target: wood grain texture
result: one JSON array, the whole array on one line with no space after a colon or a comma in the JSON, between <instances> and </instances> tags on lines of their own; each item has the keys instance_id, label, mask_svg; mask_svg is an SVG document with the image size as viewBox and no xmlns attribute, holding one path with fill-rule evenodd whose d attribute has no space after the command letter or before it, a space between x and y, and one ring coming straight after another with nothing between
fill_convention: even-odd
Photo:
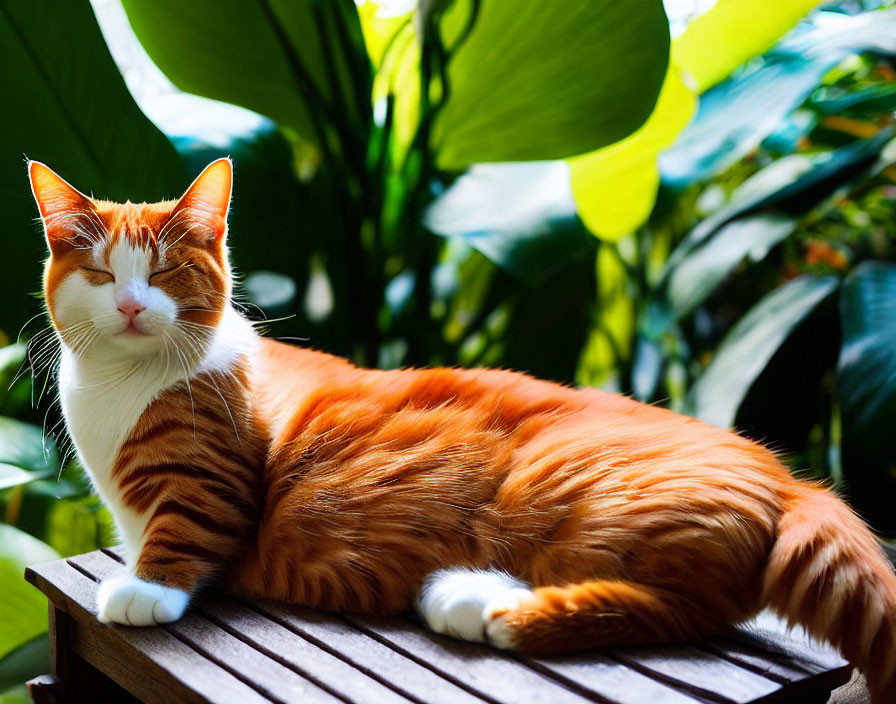
<instances>
[{"instance_id":1,"label":"wood grain texture","mask_svg":"<svg viewBox=\"0 0 896 704\"><path fill-rule=\"evenodd\" d=\"M117 553L106 550L34 567L27 572L28 579L50 596L54 670L67 693L65 677L75 682L81 669L103 682L97 670L145 702L271 702L425 704L525 704L538 702L620 704L748 704L824 703L830 690L848 679L850 668L834 651L812 643L799 633L786 632L778 621L765 616L729 636L691 647L620 648L598 653L548 658L516 656L434 634L408 619L365 616L338 616L307 608L241 600L212 590L202 595L181 621L158 628L131 628L102 625L95 620L95 597L98 583L125 570ZM58 686L47 688L37 696L56 696Z\"/></svg>"},{"instance_id":2,"label":"wood grain texture","mask_svg":"<svg viewBox=\"0 0 896 704\"><path fill-rule=\"evenodd\" d=\"M237 701L247 704L262 704L270 701L162 629L132 628L102 625L97 621L95 604L97 584L63 560L29 568L26 574L30 581L47 595L56 606L72 616L77 625L70 643L72 650L141 700L161 704L174 701L204 704L211 702L226 704Z\"/></svg>"}]
</instances>

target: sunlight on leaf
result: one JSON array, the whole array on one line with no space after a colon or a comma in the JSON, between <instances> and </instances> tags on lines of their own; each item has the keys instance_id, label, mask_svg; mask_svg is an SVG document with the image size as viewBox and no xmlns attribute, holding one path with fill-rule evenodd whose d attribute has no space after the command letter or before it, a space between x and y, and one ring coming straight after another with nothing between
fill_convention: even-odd
<instances>
[{"instance_id":1,"label":"sunlight on leaf","mask_svg":"<svg viewBox=\"0 0 896 704\"><path fill-rule=\"evenodd\" d=\"M630 233L646 220L653 207L660 178L656 159L660 152L671 145L690 119L696 106L695 96L685 84L678 69L670 64L656 107L646 123L630 136L617 143L586 155L569 160L572 189L581 218L591 232L605 240L614 241Z\"/></svg>"},{"instance_id":2,"label":"sunlight on leaf","mask_svg":"<svg viewBox=\"0 0 896 704\"><path fill-rule=\"evenodd\" d=\"M444 36L457 36L477 3L479 8L471 33L453 55L448 66L449 98L435 121L433 139L440 168L459 171L472 163L565 158L614 143L634 131L645 121L653 109L665 73L668 56L668 26L661 2L642 0L636 13L627 4L610 0L583 0L550 3L539 0L483 0L478 3L467 0L454 2L446 12L442 25Z\"/></svg>"},{"instance_id":3,"label":"sunlight on leaf","mask_svg":"<svg viewBox=\"0 0 896 704\"><path fill-rule=\"evenodd\" d=\"M0 630L0 658L39 635L47 629L47 601L43 594L25 581L23 572L27 565L58 559L59 555L47 545L10 525L0 524L0 594L4 595L0 601L0 622L3 626Z\"/></svg>"},{"instance_id":4,"label":"sunlight on leaf","mask_svg":"<svg viewBox=\"0 0 896 704\"><path fill-rule=\"evenodd\" d=\"M736 68L751 58L766 51L814 7L820 4L819 0L719 0L711 10L697 17L674 42L672 52L673 59L695 79L697 91L701 93L725 78Z\"/></svg>"}]
</instances>

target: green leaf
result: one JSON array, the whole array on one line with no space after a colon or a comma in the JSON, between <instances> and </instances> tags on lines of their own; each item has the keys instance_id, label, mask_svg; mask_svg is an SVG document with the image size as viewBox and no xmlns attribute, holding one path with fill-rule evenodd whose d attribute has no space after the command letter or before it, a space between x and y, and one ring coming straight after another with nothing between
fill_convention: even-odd
<instances>
[{"instance_id":1,"label":"green leaf","mask_svg":"<svg viewBox=\"0 0 896 704\"><path fill-rule=\"evenodd\" d=\"M661 155L659 162L664 183L681 189L692 183L708 179L738 161L755 148L780 125L783 119L800 105L819 84L826 73L837 64L840 56L825 55L811 59L789 57L767 62L744 72L714 87L700 97L700 105L696 116L681 133L673 146Z\"/></svg>"},{"instance_id":2,"label":"green leaf","mask_svg":"<svg viewBox=\"0 0 896 704\"><path fill-rule=\"evenodd\" d=\"M24 343L17 343L0 348L0 415L7 415L16 416L27 413L31 408L31 375L23 372L28 346Z\"/></svg>"},{"instance_id":3,"label":"green leaf","mask_svg":"<svg viewBox=\"0 0 896 704\"><path fill-rule=\"evenodd\" d=\"M837 288L840 279L833 276L817 278L804 276L789 281L766 295L744 315L725 336L708 366L692 387L687 398L687 407L691 415L720 427L732 427L737 411L748 390L795 327L823 300Z\"/></svg>"},{"instance_id":4,"label":"green leaf","mask_svg":"<svg viewBox=\"0 0 896 704\"><path fill-rule=\"evenodd\" d=\"M460 178L430 206L425 215L425 226L433 232L448 237L461 237L501 268L530 283L551 274L591 252L590 239L575 215L575 207L570 193L568 168L564 162L534 162L530 163L490 164L476 165Z\"/></svg>"},{"instance_id":5,"label":"green leaf","mask_svg":"<svg viewBox=\"0 0 896 704\"><path fill-rule=\"evenodd\" d=\"M11 652L0 660L0 692L5 692L13 686L50 671L50 646L48 634L44 634L32 639ZM0 695L0 704L5 704L4 698Z\"/></svg>"},{"instance_id":6,"label":"green leaf","mask_svg":"<svg viewBox=\"0 0 896 704\"><path fill-rule=\"evenodd\" d=\"M108 51L87 0L60 3L49 0L0 3L0 83L11 109L4 110L0 119L0 160L5 166L0 172L0 229L4 234L4 255L16 265L7 267L0 279L0 325L11 338L39 306L30 294L40 288L41 262L46 255L46 246L35 219L38 213L30 192L23 156L45 162L76 186L104 198L139 201L169 198L184 187L184 173L176 153L164 136L148 121L135 104Z\"/></svg>"},{"instance_id":7,"label":"green leaf","mask_svg":"<svg viewBox=\"0 0 896 704\"><path fill-rule=\"evenodd\" d=\"M726 77L736 68L751 58L766 51L816 5L820 4L820 0L718 0L712 9L694 19L683 34L674 41L674 59L694 77L698 92L703 92Z\"/></svg>"},{"instance_id":8,"label":"green leaf","mask_svg":"<svg viewBox=\"0 0 896 704\"><path fill-rule=\"evenodd\" d=\"M479 8L471 33L451 57L448 67L449 97L434 124L433 140L440 168L459 171L473 163L566 158L616 142L636 130L652 112L666 71L669 48L668 26L661 1L643 0L635 13L627 4L610 0L569 0L565 2L486 0L458 0L446 11L442 26L442 36L457 39L475 6Z\"/></svg>"},{"instance_id":9,"label":"green leaf","mask_svg":"<svg viewBox=\"0 0 896 704\"><path fill-rule=\"evenodd\" d=\"M187 3L170 0L124 0L123 4L136 35L153 60L179 88L192 93L240 105L267 116L302 140L320 144L321 136L316 123L344 121L346 131L363 129L361 116L369 113L370 69L356 9L351 1L273 0L266 2L218 2L214 0L193 0Z\"/></svg>"},{"instance_id":10,"label":"green leaf","mask_svg":"<svg viewBox=\"0 0 896 704\"><path fill-rule=\"evenodd\" d=\"M27 565L58 559L58 554L47 545L10 525L0 524L0 593L3 597L0 601L0 623L4 624L0 632L0 659L47 630L47 601L43 594L25 581L23 573Z\"/></svg>"},{"instance_id":11,"label":"green leaf","mask_svg":"<svg viewBox=\"0 0 896 704\"><path fill-rule=\"evenodd\" d=\"M706 299L732 270L747 256L756 261L763 259L771 247L782 241L794 231L797 223L795 218L774 214L761 214L734 221L722 227L707 243L693 251L670 271L665 287L664 309L670 322L688 314Z\"/></svg>"},{"instance_id":12,"label":"green leaf","mask_svg":"<svg viewBox=\"0 0 896 704\"><path fill-rule=\"evenodd\" d=\"M39 427L7 417L0 417L0 462L11 464L31 471L56 473L59 466L59 459L55 444L49 437L45 437Z\"/></svg>"},{"instance_id":13,"label":"green leaf","mask_svg":"<svg viewBox=\"0 0 896 704\"><path fill-rule=\"evenodd\" d=\"M686 255L715 232L723 225L741 214L783 203L814 188L830 188L879 156L892 138L896 130L889 126L870 139L856 141L836 150L809 155L805 154L794 154L778 159L746 180L733 192L725 205L697 225L681 242L666 263L665 276L677 266Z\"/></svg>"},{"instance_id":14,"label":"green leaf","mask_svg":"<svg viewBox=\"0 0 896 704\"><path fill-rule=\"evenodd\" d=\"M843 286L841 298L841 311L843 327L843 340L837 371L837 391L840 402L844 436L851 442L862 446L863 454L869 457L894 457L890 435L896 412L896 264L868 260L850 273Z\"/></svg>"},{"instance_id":15,"label":"green leaf","mask_svg":"<svg viewBox=\"0 0 896 704\"><path fill-rule=\"evenodd\" d=\"M13 465L0 462L0 491L16 486L23 485L39 479L45 478L51 474L47 471L41 472L29 472Z\"/></svg>"},{"instance_id":16,"label":"green leaf","mask_svg":"<svg viewBox=\"0 0 896 704\"><path fill-rule=\"evenodd\" d=\"M670 64L656 107L646 122L636 131L617 143L569 160L572 189L580 217L591 232L604 240L615 241L632 232L648 218L653 208L660 180L657 158L662 151L671 145L692 116L696 103L695 94L684 84L678 66Z\"/></svg>"},{"instance_id":17,"label":"green leaf","mask_svg":"<svg viewBox=\"0 0 896 704\"><path fill-rule=\"evenodd\" d=\"M25 685L23 684L19 684L4 692L0 693L0 704L32 704L33 701Z\"/></svg>"}]
</instances>

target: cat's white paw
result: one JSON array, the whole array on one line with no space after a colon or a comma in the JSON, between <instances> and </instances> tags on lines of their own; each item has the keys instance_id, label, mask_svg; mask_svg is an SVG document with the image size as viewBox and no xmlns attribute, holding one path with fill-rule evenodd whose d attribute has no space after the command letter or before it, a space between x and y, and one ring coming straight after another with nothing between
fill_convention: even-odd
<instances>
[{"instance_id":1,"label":"cat's white paw","mask_svg":"<svg viewBox=\"0 0 896 704\"><path fill-rule=\"evenodd\" d=\"M533 600L534 594L530 589L518 588L513 588L495 596L486 603L482 611L482 619L484 623L484 631L486 639L491 645L500 649L513 649L516 644L516 637L513 629L506 619L508 613L529 603Z\"/></svg>"},{"instance_id":2,"label":"cat's white paw","mask_svg":"<svg viewBox=\"0 0 896 704\"><path fill-rule=\"evenodd\" d=\"M528 591L523 583L502 572L491 570L474 570L462 568L452 568L434 572L427 577L417 602L418 611L432 630L469 641L482 642L486 640L486 622L484 618L484 609L488 603L512 591Z\"/></svg>"},{"instance_id":3,"label":"cat's white paw","mask_svg":"<svg viewBox=\"0 0 896 704\"><path fill-rule=\"evenodd\" d=\"M189 601L189 594L181 590L145 581L132 574L108 579L102 582L97 594L98 620L103 623L114 623L135 626L149 626L176 621L183 615Z\"/></svg>"}]
</instances>

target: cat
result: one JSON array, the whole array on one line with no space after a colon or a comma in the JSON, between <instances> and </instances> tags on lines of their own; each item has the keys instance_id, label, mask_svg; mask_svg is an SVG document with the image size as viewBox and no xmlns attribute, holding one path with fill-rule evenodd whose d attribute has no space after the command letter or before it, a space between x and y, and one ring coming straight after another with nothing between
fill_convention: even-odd
<instances>
[{"instance_id":1,"label":"cat","mask_svg":"<svg viewBox=\"0 0 896 704\"><path fill-rule=\"evenodd\" d=\"M345 359L263 338L234 307L226 237L232 177L230 160L213 161L175 202L120 204L86 197L40 162L29 162L29 174L50 252L43 275L46 306L62 347L58 386L68 432L98 494L112 511L124 546L129 574L102 583L97 604L99 621L140 626L176 621L197 589L213 581L232 593L340 611L395 613L416 609L433 631L520 652L551 654L619 644L684 643L714 635L768 607L836 647L867 674L876 702L896 702L896 576L867 526L829 490L794 478L770 450L732 432L595 388L575 389L502 370L442 368L383 371L358 368Z\"/></svg>"}]
</instances>

